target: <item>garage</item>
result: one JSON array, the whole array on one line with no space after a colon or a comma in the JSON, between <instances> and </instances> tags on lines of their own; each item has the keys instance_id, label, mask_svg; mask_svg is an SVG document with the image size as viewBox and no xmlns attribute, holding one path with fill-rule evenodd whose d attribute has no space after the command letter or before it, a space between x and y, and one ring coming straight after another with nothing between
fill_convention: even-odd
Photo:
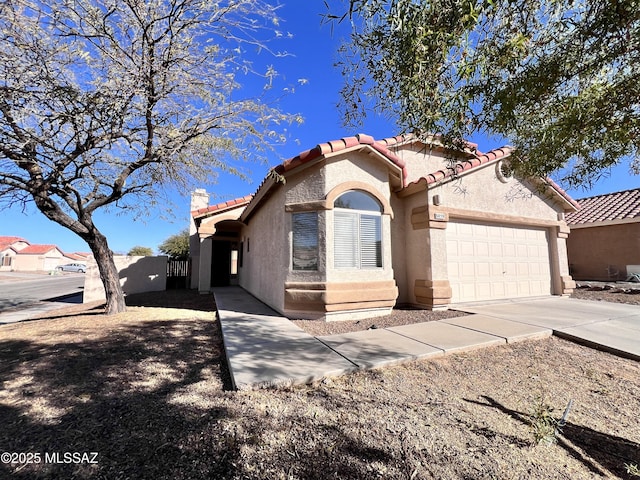
<instances>
[{"instance_id":1,"label":"garage","mask_svg":"<svg viewBox=\"0 0 640 480\"><path fill-rule=\"evenodd\" d=\"M552 293L549 244L547 229L511 225L457 221L449 221L446 231L448 271L453 303L520 297L548 295Z\"/></svg>"}]
</instances>

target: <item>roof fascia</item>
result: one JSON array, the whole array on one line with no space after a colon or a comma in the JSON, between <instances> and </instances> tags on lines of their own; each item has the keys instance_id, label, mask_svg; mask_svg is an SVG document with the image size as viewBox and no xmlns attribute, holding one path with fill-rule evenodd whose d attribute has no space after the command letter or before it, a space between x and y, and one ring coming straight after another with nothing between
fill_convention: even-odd
<instances>
[{"instance_id":1,"label":"roof fascia","mask_svg":"<svg viewBox=\"0 0 640 480\"><path fill-rule=\"evenodd\" d=\"M551 179L547 177L548 178L533 178L531 179L535 184L540 186L545 189L546 192L549 192L563 204L565 212L574 212L579 210L580 208L579 204L574 200L560 187Z\"/></svg>"},{"instance_id":2,"label":"roof fascia","mask_svg":"<svg viewBox=\"0 0 640 480\"><path fill-rule=\"evenodd\" d=\"M575 224L569 224L570 230L598 227L602 227L620 225L638 223L640 223L640 217L629 218L612 220L601 221L581 223Z\"/></svg>"},{"instance_id":3,"label":"roof fascia","mask_svg":"<svg viewBox=\"0 0 640 480\"><path fill-rule=\"evenodd\" d=\"M321 158L328 159L348 153L356 151L361 152L374 157L382 161L398 173L400 174L400 178L402 179L402 168L393 161L388 157L378 150L371 145L367 144L361 144L336 152L331 152L322 156Z\"/></svg>"},{"instance_id":4,"label":"roof fascia","mask_svg":"<svg viewBox=\"0 0 640 480\"><path fill-rule=\"evenodd\" d=\"M228 206L224 208L219 209L207 212L205 212L195 215L193 215L193 219L197 221L201 221L204 219L224 213L227 213L232 210L245 207L251 202L249 201Z\"/></svg>"},{"instance_id":5,"label":"roof fascia","mask_svg":"<svg viewBox=\"0 0 640 480\"><path fill-rule=\"evenodd\" d=\"M397 174L401 185L402 184L403 172L401 167L397 165L390 159L371 145L365 144L360 144L335 152L328 152L318 156L318 157L279 174L286 178L301 173L307 169L321 162L334 159L335 158L353 152L362 152L381 160L391 169ZM240 221L246 223L258 207L266 198L272 189L281 184L269 176L262 184L240 217Z\"/></svg>"},{"instance_id":6,"label":"roof fascia","mask_svg":"<svg viewBox=\"0 0 640 480\"><path fill-rule=\"evenodd\" d=\"M260 204L267 198L270 191L275 186L279 185L279 182L277 182L271 177L267 177L262 183L255 194L251 200L240 215L239 219L242 223L247 224L249 219L253 214Z\"/></svg>"}]
</instances>

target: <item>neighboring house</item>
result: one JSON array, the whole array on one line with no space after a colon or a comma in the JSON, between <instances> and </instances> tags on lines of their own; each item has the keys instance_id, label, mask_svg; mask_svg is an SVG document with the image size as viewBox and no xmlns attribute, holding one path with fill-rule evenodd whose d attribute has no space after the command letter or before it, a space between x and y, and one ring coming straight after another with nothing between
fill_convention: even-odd
<instances>
[{"instance_id":1,"label":"neighboring house","mask_svg":"<svg viewBox=\"0 0 640 480\"><path fill-rule=\"evenodd\" d=\"M64 253L55 245L33 245L23 238L12 236L0 236L0 271L49 271L55 269L56 266L66 263L85 263L92 257L91 253L78 252L70 253Z\"/></svg>"},{"instance_id":2,"label":"neighboring house","mask_svg":"<svg viewBox=\"0 0 640 480\"><path fill-rule=\"evenodd\" d=\"M291 318L353 319L386 314L398 303L437 310L461 302L570 293L575 285L568 271L566 241L569 230L564 220L565 213L577 210L577 203L549 179L522 180L511 177L508 161L511 151L507 146L482 155L470 144L469 151L455 159L435 141L427 145L410 136L400 136L377 141L365 134L317 145L276 167L252 196L208 207L207 193L198 189L192 198L191 252L193 265L193 287L208 293L212 286L237 284L279 312Z\"/></svg>"},{"instance_id":3,"label":"neighboring house","mask_svg":"<svg viewBox=\"0 0 640 480\"><path fill-rule=\"evenodd\" d=\"M64 262L65 258L64 253L55 245L30 245L20 250L13 260L13 270L22 271L50 271L55 269L55 267Z\"/></svg>"},{"instance_id":4,"label":"neighboring house","mask_svg":"<svg viewBox=\"0 0 640 480\"><path fill-rule=\"evenodd\" d=\"M66 253L64 254L65 260L66 261L73 263L73 262L86 264L87 261L91 258L92 258L92 254L90 253L78 252L75 252L71 253Z\"/></svg>"},{"instance_id":5,"label":"neighboring house","mask_svg":"<svg viewBox=\"0 0 640 480\"><path fill-rule=\"evenodd\" d=\"M30 245L29 242L19 237L11 236L0 236L0 271L10 271L14 269L13 265L16 254L21 250Z\"/></svg>"},{"instance_id":6,"label":"neighboring house","mask_svg":"<svg viewBox=\"0 0 640 480\"><path fill-rule=\"evenodd\" d=\"M580 210L569 214L566 218L571 230L568 242L568 250L569 262L573 277L579 280L595 280L606 281L625 280L633 273L640 273L640 188L586 198L579 200Z\"/></svg>"}]
</instances>

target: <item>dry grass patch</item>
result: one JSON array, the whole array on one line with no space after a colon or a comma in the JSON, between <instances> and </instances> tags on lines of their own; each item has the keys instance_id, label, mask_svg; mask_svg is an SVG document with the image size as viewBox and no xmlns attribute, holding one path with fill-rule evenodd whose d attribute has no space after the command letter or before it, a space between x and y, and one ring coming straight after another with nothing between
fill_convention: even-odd
<instances>
[{"instance_id":1,"label":"dry grass patch","mask_svg":"<svg viewBox=\"0 0 640 480\"><path fill-rule=\"evenodd\" d=\"M0 452L98 452L98 464L0 464L0 478L35 479L73 478L136 479L254 478L313 479L338 478L442 479L451 478L550 479L632 478L627 466L640 463L640 364L554 338L494 348L341 377L308 386L250 392L230 392L225 359L211 297L187 292L163 292L127 300L133 305L127 313L105 318L96 304L87 310L80 306L52 313L45 319L0 327ZM557 419L571 398L574 405L555 445L535 445L528 420L541 393Z\"/></svg>"}]
</instances>

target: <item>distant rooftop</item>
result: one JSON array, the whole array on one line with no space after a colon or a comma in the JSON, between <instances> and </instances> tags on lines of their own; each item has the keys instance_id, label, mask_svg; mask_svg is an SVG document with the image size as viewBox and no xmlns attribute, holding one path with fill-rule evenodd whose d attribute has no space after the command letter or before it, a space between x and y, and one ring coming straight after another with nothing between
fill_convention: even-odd
<instances>
[{"instance_id":1,"label":"distant rooftop","mask_svg":"<svg viewBox=\"0 0 640 480\"><path fill-rule=\"evenodd\" d=\"M52 250L57 249L59 250L57 246L52 244L44 244L40 245L36 244L34 245L30 245L19 251L20 254L44 254L49 252Z\"/></svg>"},{"instance_id":2,"label":"distant rooftop","mask_svg":"<svg viewBox=\"0 0 640 480\"><path fill-rule=\"evenodd\" d=\"M640 189L634 189L589 197L577 200L581 209L576 212L572 212L566 215L566 220L569 225L575 225L637 218L640 222Z\"/></svg>"}]
</instances>

